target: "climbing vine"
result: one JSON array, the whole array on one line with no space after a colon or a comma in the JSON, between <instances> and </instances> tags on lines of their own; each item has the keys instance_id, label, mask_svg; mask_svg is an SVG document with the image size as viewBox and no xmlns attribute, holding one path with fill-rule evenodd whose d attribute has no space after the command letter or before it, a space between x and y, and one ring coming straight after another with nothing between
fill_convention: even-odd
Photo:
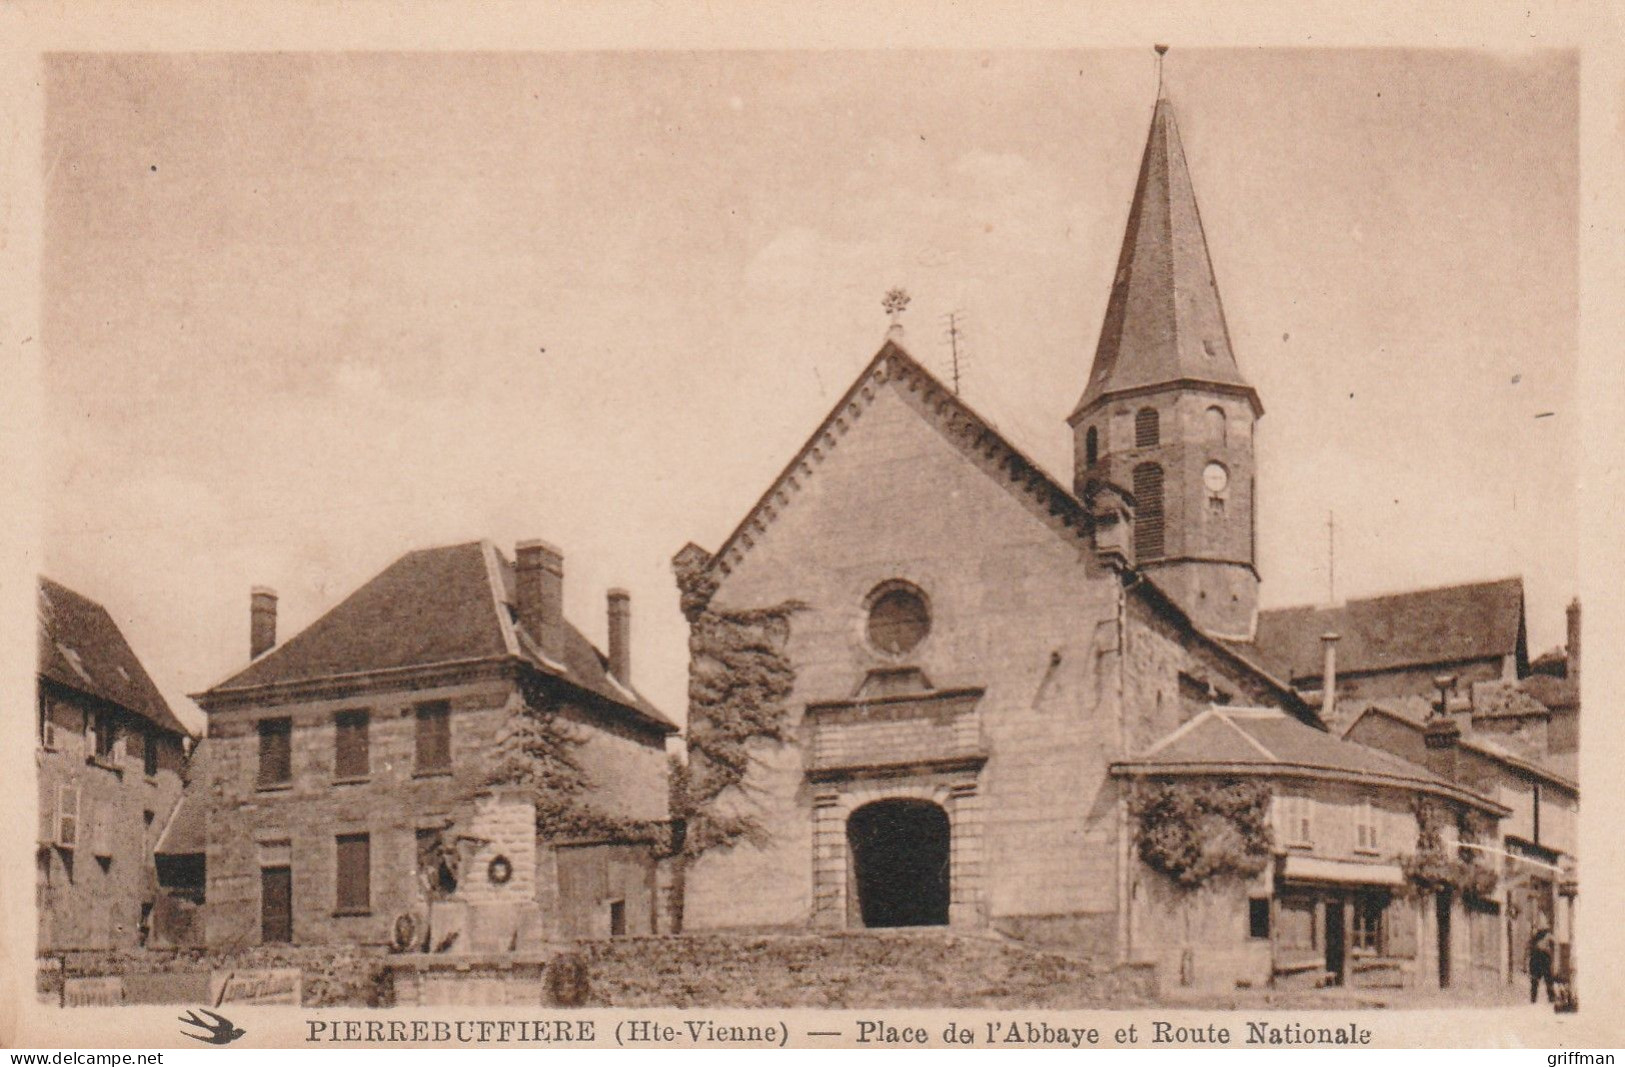
<instances>
[{"instance_id":1,"label":"climbing vine","mask_svg":"<svg viewBox=\"0 0 1625 1067\"><path fill-rule=\"evenodd\" d=\"M805 606L796 600L761 609L717 610L709 604L717 582L704 567L708 559L693 558L679 563L677 574L683 610L690 624L690 669L688 734L689 762L673 764L673 814L684 826L683 852L692 855L745 840L761 843L766 831L750 814L722 811L721 799L731 790L743 790L750 763L752 742L782 743L789 740L788 699L793 689L796 674L786 654L791 616Z\"/></svg>"},{"instance_id":2,"label":"climbing vine","mask_svg":"<svg viewBox=\"0 0 1625 1067\"><path fill-rule=\"evenodd\" d=\"M1248 878L1266 869L1274 845L1269 820L1271 791L1265 783L1233 779L1191 782L1159 779L1138 781L1130 795L1130 814L1137 822L1136 838L1140 857L1149 866L1173 879L1181 887L1194 888L1223 877Z\"/></svg>"},{"instance_id":3,"label":"climbing vine","mask_svg":"<svg viewBox=\"0 0 1625 1067\"><path fill-rule=\"evenodd\" d=\"M537 686L526 686L521 710L508 717L496 746L490 768L479 784L480 792L499 787L521 787L535 803L537 833L548 838L586 837L648 842L665 851L671 832L664 821L632 819L607 813L591 803L592 781L575 754L587 740L567 723Z\"/></svg>"},{"instance_id":4,"label":"climbing vine","mask_svg":"<svg viewBox=\"0 0 1625 1067\"><path fill-rule=\"evenodd\" d=\"M1435 798L1418 796L1413 804L1419 833L1415 853L1401 858L1402 869L1413 886L1426 891L1452 890L1467 896L1486 898L1494 893L1498 880L1496 872L1477 850L1457 847L1453 856L1445 845L1444 830L1454 818L1458 841L1464 844L1474 844L1490 839L1491 832L1487 819L1465 808L1457 808L1453 813Z\"/></svg>"}]
</instances>

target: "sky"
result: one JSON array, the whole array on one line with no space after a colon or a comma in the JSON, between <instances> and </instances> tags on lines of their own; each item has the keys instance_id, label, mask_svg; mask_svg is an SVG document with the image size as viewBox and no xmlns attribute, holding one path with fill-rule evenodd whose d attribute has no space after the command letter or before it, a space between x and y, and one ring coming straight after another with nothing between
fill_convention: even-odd
<instances>
[{"instance_id":1,"label":"sky","mask_svg":"<svg viewBox=\"0 0 1625 1067\"><path fill-rule=\"evenodd\" d=\"M1070 482L1069 414L1087 379L1157 86L1150 49L1128 51L57 55L46 62L42 300L48 501L44 571L107 605L173 706L195 726L203 716L187 699L247 662L249 587L274 586L285 640L406 551L435 544L544 537L566 552L566 614L602 645L606 588L633 593L635 682L679 721L686 701L686 634L668 561L688 540L716 549L884 340L886 289L909 290L905 347L946 377L945 315L963 316L963 398L1063 481ZM1258 432L1259 552L1265 608L1519 574L1525 579L1532 654L1559 644L1576 579L1578 67L1572 52L1176 48L1165 68L1238 361L1266 407ZM1328 578L1328 515L1335 515L1335 590Z\"/></svg>"}]
</instances>

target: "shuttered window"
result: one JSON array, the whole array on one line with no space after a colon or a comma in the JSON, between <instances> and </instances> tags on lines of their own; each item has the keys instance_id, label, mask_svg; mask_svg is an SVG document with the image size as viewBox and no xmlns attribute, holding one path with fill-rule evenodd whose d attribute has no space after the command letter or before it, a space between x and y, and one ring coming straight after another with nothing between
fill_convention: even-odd
<instances>
[{"instance_id":1,"label":"shuttered window","mask_svg":"<svg viewBox=\"0 0 1625 1067\"><path fill-rule=\"evenodd\" d=\"M1275 808L1278 832L1282 841L1289 845L1308 846L1313 844L1313 800L1306 796L1289 794L1277 796Z\"/></svg>"},{"instance_id":2,"label":"shuttered window","mask_svg":"<svg viewBox=\"0 0 1625 1067\"><path fill-rule=\"evenodd\" d=\"M113 716L106 712L97 712L93 720L94 752L96 759L108 764L113 760L117 733L116 725Z\"/></svg>"},{"instance_id":3,"label":"shuttered window","mask_svg":"<svg viewBox=\"0 0 1625 1067\"><path fill-rule=\"evenodd\" d=\"M432 773L450 770L451 766L450 707L443 701L417 706L416 713L415 769L419 773Z\"/></svg>"},{"instance_id":4,"label":"shuttered window","mask_svg":"<svg viewBox=\"0 0 1625 1067\"><path fill-rule=\"evenodd\" d=\"M1160 442L1160 417L1158 412L1151 408L1144 408L1137 412L1135 418L1135 430L1136 448L1156 447Z\"/></svg>"},{"instance_id":5,"label":"shuttered window","mask_svg":"<svg viewBox=\"0 0 1625 1067\"><path fill-rule=\"evenodd\" d=\"M337 889L336 910L345 914L370 911L370 838L367 833L339 835L336 839L337 855Z\"/></svg>"},{"instance_id":6,"label":"shuttered window","mask_svg":"<svg viewBox=\"0 0 1625 1067\"><path fill-rule=\"evenodd\" d=\"M335 777L339 779L358 779L367 777L370 772L369 737L369 715L364 711L349 711L339 713L335 719Z\"/></svg>"},{"instance_id":7,"label":"shuttered window","mask_svg":"<svg viewBox=\"0 0 1625 1067\"><path fill-rule=\"evenodd\" d=\"M259 738L259 759L257 785L262 788L283 785L291 781L291 718L264 719L258 724Z\"/></svg>"},{"instance_id":8,"label":"shuttered window","mask_svg":"<svg viewBox=\"0 0 1625 1067\"><path fill-rule=\"evenodd\" d=\"M1363 852L1375 852L1378 848L1378 833L1377 810L1370 800L1363 800L1355 807L1356 850Z\"/></svg>"},{"instance_id":9,"label":"shuttered window","mask_svg":"<svg viewBox=\"0 0 1625 1067\"><path fill-rule=\"evenodd\" d=\"M1141 464L1133 469L1133 492L1135 503L1133 531L1136 561L1161 558L1165 553L1163 484L1163 471L1157 464Z\"/></svg>"}]
</instances>

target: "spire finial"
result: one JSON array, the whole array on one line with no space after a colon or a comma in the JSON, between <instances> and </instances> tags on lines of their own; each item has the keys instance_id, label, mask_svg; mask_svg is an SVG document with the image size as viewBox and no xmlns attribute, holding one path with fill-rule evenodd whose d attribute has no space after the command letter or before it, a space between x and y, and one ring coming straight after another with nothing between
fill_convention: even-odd
<instances>
[{"instance_id":1,"label":"spire finial","mask_svg":"<svg viewBox=\"0 0 1625 1067\"><path fill-rule=\"evenodd\" d=\"M1160 101L1164 99L1163 66L1163 58L1169 50L1169 45L1157 43L1153 46L1157 56L1157 99Z\"/></svg>"},{"instance_id":2,"label":"spire finial","mask_svg":"<svg viewBox=\"0 0 1625 1067\"><path fill-rule=\"evenodd\" d=\"M903 330L900 320L900 316L910 302L911 298L907 291L900 287L893 287L887 291L881 305L888 313L890 317L890 323L887 334L888 339L897 340L901 339Z\"/></svg>"}]
</instances>

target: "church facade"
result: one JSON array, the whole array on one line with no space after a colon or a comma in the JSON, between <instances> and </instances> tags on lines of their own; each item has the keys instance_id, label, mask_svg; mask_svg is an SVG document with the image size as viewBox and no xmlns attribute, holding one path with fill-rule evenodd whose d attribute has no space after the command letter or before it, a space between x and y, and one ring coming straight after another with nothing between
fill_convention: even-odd
<instances>
[{"instance_id":1,"label":"church facade","mask_svg":"<svg viewBox=\"0 0 1625 1067\"><path fill-rule=\"evenodd\" d=\"M1225 986L1303 975L1307 981L1356 981L1360 953L1407 952L1382 971L1404 985L1450 982L1417 942L1453 943L1451 908L1407 893L1398 855L1419 848L1418 805L1437 804L1441 823L1471 825L1488 841L1505 810L1414 765L1327 734L1316 710L1259 657L1253 437L1264 408L1234 357L1171 104L1157 101L1093 368L1070 421L1075 463L1070 486L1046 473L907 353L899 326L815 432L716 552L689 544L673 560L691 629L690 783L703 802L691 809L683 911L685 929L823 929L947 925L1072 946L1109 960L1158 964L1164 982ZM1182 895L1147 861L1144 791L1211 789L1247 797L1258 825L1252 865L1220 894ZM1382 854L1343 823L1344 808L1384 821ZM1279 832L1317 806L1336 833ZM772 670L740 673L743 648ZM1485 972L1498 960L1499 946L1483 950Z\"/></svg>"}]
</instances>

